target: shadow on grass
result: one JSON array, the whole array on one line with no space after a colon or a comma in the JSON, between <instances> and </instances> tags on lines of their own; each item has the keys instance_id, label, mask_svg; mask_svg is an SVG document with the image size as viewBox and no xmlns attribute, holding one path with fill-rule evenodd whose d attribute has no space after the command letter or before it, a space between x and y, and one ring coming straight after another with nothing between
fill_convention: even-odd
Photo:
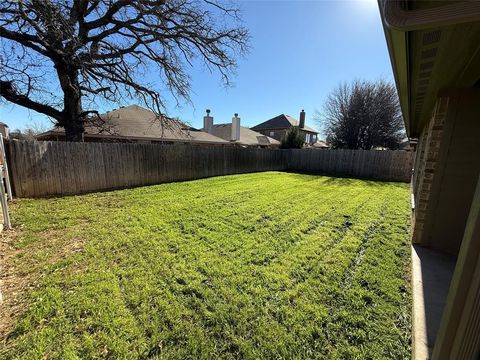
<instances>
[{"instance_id":1,"label":"shadow on grass","mask_svg":"<svg viewBox=\"0 0 480 360\"><path fill-rule=\"evenodd\" d=\"M393 184L406 184L405 182L397 181L389 181L372 179L371 177L359 177L351 175L341 175L337 174L333 175L329 173L316 172L285 171L294 176L296 175L304 181L313 181L318 180L319 177L324 177L325 179L323 183L326 185L332 185L349 186L360 180L364 185L372 187L385 187L390 186ZM305 179L309 177L312 179Z\"/></svg>"}]
</instances>

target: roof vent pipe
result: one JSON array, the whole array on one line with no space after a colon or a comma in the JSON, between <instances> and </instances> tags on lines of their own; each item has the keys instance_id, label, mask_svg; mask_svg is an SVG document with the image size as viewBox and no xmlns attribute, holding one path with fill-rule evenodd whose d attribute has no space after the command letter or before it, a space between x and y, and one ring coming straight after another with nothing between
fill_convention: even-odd
<instances>
[{"instance_id":1,"label":"roof vent pipe","mask_svg":"<svg viewBox=\"0 0 480 360\"><path fill-rule=\"evenodd\" d=\"M208 133L212 133L213 129L213 117L210 116L210 109L207 109L206 112L206 116L204 116L203 121L203 129Z\"/></svg>"},{"instance_id":2,"label":"roof vent pipe","mask_svg":"<svg viewBox=\"0 0 480 360\"><path fill-rule=\"evenodd\" d=\"M305 111L302 109L300 113L299 126L299 128L303 129L304 127L305 129Z\"/></svg>"},{"instance_id":3,"label":"roof vent pipe","mask_svg":"<svg viewBox=\"0 0 480 360\"><path fill-rule=\"evenodd\" d=\"M238 113L235 113L233 119L232 117L231 136L231 141L239 141L240 139L240 117L238 117Z\"/></svg>"}]
</instances>

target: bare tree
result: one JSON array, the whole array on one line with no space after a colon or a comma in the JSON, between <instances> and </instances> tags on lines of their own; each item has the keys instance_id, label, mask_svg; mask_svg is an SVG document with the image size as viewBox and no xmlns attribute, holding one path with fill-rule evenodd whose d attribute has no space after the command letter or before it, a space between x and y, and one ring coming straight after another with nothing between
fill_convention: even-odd
<instances>
[{"instance_id":1,"label":"bare tree","mask_svg":"<svg viewBox=\"0 0 480 360\"><path fill-rule=\"evenodd\" d=\"M326 134L328 143L334 148L363 149L371 149L377 147L396 149L405 138L405 131L397 93L394 85L383 80L373 82L356 80L349 84L345 83L341 84L330 93L324 105L323 113L317 112L316 119Z\"/></svg>"},{"instance_id":2,"label":"bare tree","mask_svg":"<svg viewBox=\"0 0 480 360\"><path fill-rule=\"evenodd\" d=\"M9 138L24 140L35 140L37 135L47 131L47 126L41 122L35 121L31 121L22 129L17 128L9 132Z\"/></svg>"},{"instance_id":3,"label":"bare tree","mask_svg":"<svg viewBox=\"0 0 480 360\"><path fill-rule=\"evenodd\" d=\"M1 0L0 5L0 95L8 101L44 114L53 119L57 125L65 128L66 139L70 141L83 141L84 123L98 114L94 108L85 108L86 102L92 107L98 99L117 102L125 98L138 98L151 109L160 114L165 107L163 91L171 92L177 101L181 98L189 100L190 81L186 68L194 64L195 59L200 59L210 71L218 71L226 85L230 84L230 77L237 65L236 59L248 50L248 31L241 26L238 9L213 0ZM145 73L159 73L157 84L147 84Z\"/></svg>"}]
</instances>

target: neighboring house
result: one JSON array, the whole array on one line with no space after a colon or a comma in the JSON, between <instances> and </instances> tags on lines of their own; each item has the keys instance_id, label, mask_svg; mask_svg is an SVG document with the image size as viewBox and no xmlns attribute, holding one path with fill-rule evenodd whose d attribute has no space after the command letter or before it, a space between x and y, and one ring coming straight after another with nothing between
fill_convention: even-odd
<instances>
[{"instance_id":1,"label":"neighboring house","mask_svg":"<svg viewBox=\"0 0 480 360\"><path fill-rule=\"evenodd\" d=\"M209 145L229 145L229 142L215 136L189 126L178 120L164 117L160 119L156 114L149 110L136 105L130 105L100 115L100 118L85 126L85 133L84 137L86 142L134 142L191 143ZM37 136L37 140L64 140L65 133L63 128L55 128Z\"/></svg>"},{"instance_id":2,"label":"neighboring house","mask_svg":"<svg viewBox=\"0 0 480 360\"><path fill-rule=\"evenodd\" d=\"M207 110L207 114L204 118L204 126L202 130L206 132L230 142L230 143L246 147L252 147L267 148L279 147L280 142L270 137L269 137L245 127L240 126L240 119L236 113L231 123L221 124L214 124L212 115L210 117L210 110Z\"/></svg>"},{"instance_id":3,"label":"neighboring house","mask_svg":"<svg viewBox=\"0 0 480 360\"><path fill-rule=\"evenodd\" d=\"M252 130L246 127L241 126L239 131L240 135L239 140L231 140L232 128L232 123L222 124L213 125L212 134L225 140L228 140L242 146L253 147L258 147L262 148L269 147L279 147L280 143L279 141Z\"/></svg>"},{"instance_id":4,"label":"neighboring house","mask_svg":"<svg viewBox=\"0 0 480 360\"><path fill-rule=\"evenodd\" d=\"M414 146L415 145L417 144L412 144L410 140L406 140L400 143L399 148L399 150L411 151L415 151Z\"/></svg>"},{"instance_id":5,"label":"neighboring house","mask_svg":"<svg viewBox=\"0 0 480 360\"><path fill-rule=\"evenodd\" d=\"M256 131L279 141L281 141L287 130L292 127L299 127L300 131L304 135L304 139L305 143L310 144L315 144L318 139L318 132L315 130L305 125L305 112L303 109L300 114L300 121L295 119L288 115L282 114L275 117L257 125L252 127L251 130Z\"/></svg>"},{"instance_id":6,"label":"neighboring house","mask_svg":"<svg viewBox=\"0 0 480 360\"><path fill-rule=\"evenodd\" d=\"M412 240L415 245L412 254L413 269L412 282L414 304L413 315L413 358L418 359L480 359L480 1L414 1L380 0L379 5L408 137L413 140L412 145L417 147L412 184L413 215Z\"/></svg>"},{"instance_id":7,"label":"neighboring house","mask_svg":"<svg viewBox=\"0 0 480 360\"><path fill-rule=\"evenodd\" d=\"M309 145L309 147L313 148L326 149L330 148L326 141L321 140L317 139L318 140L314 143Z\"/></svg>"}]
</instances>

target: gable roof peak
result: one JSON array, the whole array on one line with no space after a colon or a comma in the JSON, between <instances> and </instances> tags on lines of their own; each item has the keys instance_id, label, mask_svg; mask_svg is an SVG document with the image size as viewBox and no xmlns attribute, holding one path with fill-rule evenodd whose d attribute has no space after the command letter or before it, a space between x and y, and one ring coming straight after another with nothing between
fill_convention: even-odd
<instances>
[{"instance_id":1,"label":"gable roof peak","mask_svg":"<svg viewBox=\"0 0 480 360\"><path fill-rule=\"evenodd\" d=\"M299 121L295 118L287 114L281 114L276 116L266 121L256 125L250 129L257 131L263 130L278 129L287 129L293 126L299 126ZM317 131L307 126L305 126L302 130L314 133L318 133Z\"/></svg>"}]
</instances>

